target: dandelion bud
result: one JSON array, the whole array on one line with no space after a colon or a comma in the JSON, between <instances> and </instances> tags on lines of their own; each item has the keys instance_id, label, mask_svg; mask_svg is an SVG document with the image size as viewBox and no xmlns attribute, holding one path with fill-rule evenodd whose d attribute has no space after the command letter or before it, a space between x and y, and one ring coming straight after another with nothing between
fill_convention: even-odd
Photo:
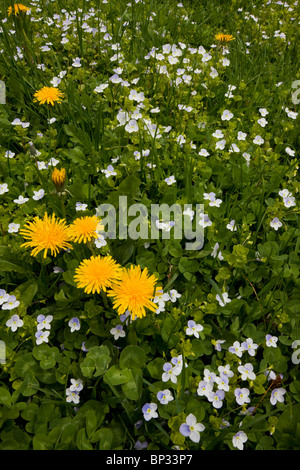
<instances>
[{"instance_id":1,"label":"dandelion bud","mask_svg":"<svg viewBox=\"0 0 300 470\"><path fill-rule=\"evenodd\" d=\"M60 171L56 168L55 168L52 173L52 180L56 187L57 192L61 192L60 193L63 191L66 178L66 172L64 168L63 167Z\"/></svg>"}]
</instances>

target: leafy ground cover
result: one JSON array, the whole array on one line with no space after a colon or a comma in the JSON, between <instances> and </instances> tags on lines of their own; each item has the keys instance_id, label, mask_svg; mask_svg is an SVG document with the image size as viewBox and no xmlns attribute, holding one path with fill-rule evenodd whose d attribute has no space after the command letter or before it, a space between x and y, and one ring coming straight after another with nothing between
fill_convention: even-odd
<instances>
[{"instance_id":1,"label":"leafy ground cover","mask_svg":"<svg viewBox=\"0 0 300 470\"><path fill-rule=\"evenodd\" d=\"M0 48L1 103L0 108L0 193L1 200L0 293L0 449L68 450L169 450L276 450L299 449L300 392L299 353L300 337L298 165L299 140L298 91L300 87L299 52L299 2L182 1L42 0L18 4L5 0L1 3ZM125 196L128 207L137 204L150 211L153 204L182 207L185 222L205 233L202 248L192 250L186 239L175 237L177 218L147 220L145 237L123 235L120 198ZM104 203L116 208L116 237L106 235L99 207ZM153 224L160 233L156 239L150 235Z\"/></svg>"}]
</instances>

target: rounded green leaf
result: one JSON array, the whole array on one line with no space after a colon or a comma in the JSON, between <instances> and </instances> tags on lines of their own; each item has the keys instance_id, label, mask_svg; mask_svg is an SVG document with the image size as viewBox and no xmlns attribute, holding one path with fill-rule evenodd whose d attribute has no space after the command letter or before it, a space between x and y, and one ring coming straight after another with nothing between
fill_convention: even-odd
<instances>
[{"instance_id":1,"label":"rounded green leaf","mask_svg":"<svg viewBox=\"0 0 300 470\"><path fill-rule=\"evenodd\" d=\"M141 347L133 345L127 345L122 351L120 355L119 363L121 368L141 368L145 366L146 362L146 353Z\"/></svg>"}]
</instances>

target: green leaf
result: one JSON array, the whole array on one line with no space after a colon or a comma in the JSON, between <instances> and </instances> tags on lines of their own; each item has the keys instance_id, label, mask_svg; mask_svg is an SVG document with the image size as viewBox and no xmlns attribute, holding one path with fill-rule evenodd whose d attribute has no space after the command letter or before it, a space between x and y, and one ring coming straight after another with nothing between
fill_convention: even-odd
<instances>
[{"instance_id":1,"label":"green leaf","mask_svg":"<svg viewBox=\"0 0 300 470\"><path fill-rule=\"evenodd\" d=\"M189 273L193 273L197 272L199 268L199 264L197 260L193 259L190 259L182 257L179 262L178 267L180 272L183 273L187 272Z\"/></svg>"},{"instance_id":2,"label":"green leaf","mask_svg":"<svg viewBox=\"0 0 300 470\"><path fill-rule=\"evenodd\" d=\"M18 358L15 364L14 370L17 377L24 377L27 373L28 372L34 372L38 371L38 364L32 355L32 353L26 353L24 354Z\"/></svg>"},{"instance_id":3,"label":"green leaf","mask_svg":"<svg viewBox=\"0 0 300 470\"><path fill-rule=\"evenodd\" d=\"M21 385L18 390L24 396L31 396L37 393L39 387L39 383L34 374L30 372L28 372L25 376L23 381Z\"/></svg>"},{"instance_id":4,"label":"green leaf","mask_svg":"<svg viewBox=\"0 0 300 470\"><path fill-rule=\"evenodd\" d=\"M225 257L229 264L238 267L242 268L246 265L247 261L247 255L249 251L249 249L244 246L240 245L234 245L232 253L226 255Z\"/></svg>"},{"instance_id":5,"label":"green leaf","mask_svg":"<svg viewBox=\"0 0 300 470\"><path fill-rule=\"evenodd\" d=\"M60 420L58 426L60 433L59 432L60 438L60 442L66 447L64 448L69 448L69 446L73 446L75 445L77 430L78 432L78 426L77 426L72 422L70 422L70 418L62 418L64 419Z\"/></svg>"},{"instance_id":6,"label":"green leaf","mask_svg":"<svg viewBox=\"0 0 300 470\"><path fill-rule=\"evenodd\" d=\"M114 365L105 373L104 377L104 381L105 381L109 384L114 386L117 385L121 385L127 383L132 377L131 371L127 368L121 369L119 365Z\"/></svg>"},{"instance_id":7,"label":"green leaf","mask_svg":"<svg viewBox=\"0 0 300 470\"><path fill-rule=\"evenodd\" d=\"M73 162L75 163L79 163L85 165L87 162L87 158L80 147L77 146L73 148L68 150L64 150L62 153L62 155L68 158Z\"/></svg>"},{"instance_id":8,"label":"green leaf","mask_svg":"<svg viewBox=\"0 0 300 470\"><path fill-rule=\"evenodd\" d=\"M161 334L162 339L167 343L169 347L174 347L176 344L178 340L178 328L180 327L180 323L179 321L175 321L172 317L169 317L165 318L162 325Z\"/></svg>"},{"instance_id":9,"label":"green leaf","mask_svg":"<svg viewBox=\"0 0 300 470\"><path fill-rule=\"evenodd\" d=\"M73 421L74 425L79 424L85 421L86 427L87 437L93 442L97 442L97 437L94 437L95 432L101 425L105 417L105 414L109 411L109 407L107 405L95 400L89 400L81 405L76 417Z\"/></svg>"},{"instance_id":10,"label":"green leaf","mask_svg":"<svg viewBox=\"0 0 300 470\"><path fill-rule=\"evenodd\" d=\"M99 450L110 450L112 449L113 437L113 432L111 428L105 427L106 428L102 428L97 431L99 443Z\"/></svg>"},{"instance_id":11,"label":"green leaf","mask_svg":"<svg viewBox=\"0 0 300 470\"><path fill-rule=\"evenodd\" d=\"M52 448L52 443L48 435L39 434L35 434L37 435L33 436L33 450L51 450Z\"/></svg>"},{"instance_id":12,"label":"green leaf","mask_svg":"<svg viewBox=\"0 0 300 470\"><path fill-rule=\"evenodd\" d=\"M97 417L93 410L87 410L86 414L85 412L86 420L86 430L88 438L90 439L93 435L98 427L98 422Z\"/></svg>"},{"instance_id":13,"label":"green leaf","mask_svg":"<svg viewBox=\"0 0 300 470\"><path fill-rule=\"evenodd\" d=\"M278 421L276 427L276 431L279 430L285 433L289 433L290 435L294 435L297 429L297 425L300 421L300 405L299 403L289 407L279 416ZM276 432L275 435L276 437Z\"/></svg>"},{"instance_id":14,"label":"green leaf","mask_svg":"<svg viewBox=\"0 0 300 470\"><path fill-rule=\"evenodd\" d=\"M131 400L137 401L140 399L142 392L142 373L140 369L130 369L131 378L130 379L126 384L122 385L122 390L127 398Z\"/></svg>"},{"instance_id":15,"label":"green leaf","mask_svg":"<svg viewBox=\"0 0 300 470\"><path fill-rule=\"evenodd\" d=\"M10 393L6 388L2 387L0 387L0 403L8 407L10 407L12 403L12 401Z\"/></svg>"},{"instance_id":16,"label":"green leaf","mask_svg":"<svg viewBox=\"0 0 300 470\"><path fill-rule=\"evenodd\" d=\"M76 445L79 450L93 450L93 447L89 440L88 440L85 429L83 428L82 430L81 428L77 435L76 440Z\"/></svg>"},{"instance_id":17,"label":"green leaf","mask_svg":"<svg viewBox=\"0 0 300 470\"><path fill-rule=\"evenodd\" d=\"M1 245L0 248L0 271L8 271L21 273L25 273L28 271L28 267L26 263L22 262L18 256L12 253L11 252L7 246Z\"/></svg>"},{"instance_id":18,"label":"green leaf","mask_svg":"<svg viewBox=\"0 0 300 470\"><path fill-rule=\"evenodd\" d=\"M15 291L19 293L19 297L25 305L26 307L30 305L38 290L38 286L36 281L31 279L26 282L18 286L17 290Z\"/></svg>"},{"instance_id":19,"label":"green leaf","mask_svg":"<svg viewBox=\"0 0 300 470\"><path fill-rule=\"evenodd\" d=\"M162 358L158 357L152 361L147 364L147 368L152 378L159 380L161 380L163 371L163 365L164 365L166 361Z\"/></svg>"},{"instance_id":20,"label":"green leaf","mask_svg":"<svg viewBox=\"0 0 300 470\"><path fill-rule=\"evenodd\" d=\"M94 346L90 348L85 358L80 365L81 370L84 376L90 378L93 376L96 377L103 375L107 369L111 361L111 358L109 353L109 349L106 346L102 345L100 346Z\"/></svg>"},{"instance_id":21,"label":"green leaf","mask_svg":"<svg viewBox=\"0 0 300 470\"><path fill-rule=\"evenodd\" d=\"M35 403L28 403L26 406L26 407L22 412L21 414L22 418L26 420L27 421L34 421L36 418L37 413L38 409L38 405Z\"/></svg>"}]
</instances>

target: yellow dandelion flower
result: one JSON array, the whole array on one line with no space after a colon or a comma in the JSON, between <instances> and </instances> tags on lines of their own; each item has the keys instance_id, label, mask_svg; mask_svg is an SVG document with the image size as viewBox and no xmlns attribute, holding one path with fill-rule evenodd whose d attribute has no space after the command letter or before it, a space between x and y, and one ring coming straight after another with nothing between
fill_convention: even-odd
<instances>
[{"instance_id":1,"label":"yellow dandelion flower","mask_svg":"<svg viewBox=\"0 0 300 470\"><path fill-rule=\"evenodd\" d=\"M13 10L12 6L8 7L8 13L9 17L13 12L15 13L13 14L18 15L20 11L25 13L31 9L22 4L18 3L19 4L14 4L14 11Z\"/></svg>"},{"instance_id":2,"label":"yellow dandelion flower","mask_svg":"<svg viewBox=\"0 0 300 470\"><path fill-rule=\"evenodd\" d=\"M97 216L84 216L86 217L77 218L69 227L69 235L71 240L79 243L84 242L84 243L98 237L97 231L99 231L104 228L101 224L99 226L100 220Z\"/></svg>"},{"instance_id":3,"label":"yellow dandelion flower","mask_svg":"<svg viewBox=\"0 0 300 470\"><path fill-rule=\"evenodd\" d=\"M35 92L34 97L35 97L33 101L35 102L39 101L39 104L46 104L44 103L50 104L53 106L55 101L56 102L61 102L62 98L63 95L64 97L64 93L63 93L55 87L44 87L39 90Z\"/></svg>"},{"instance_id":4,"label":"yellow dandelion flower","mask_svg":"<svg viewBox=\"0 0 300 470\"><path fill-rule=\"evenodd\" d=\"M157 306L153 301L155 286L157 280L154 275L149 275L147 268L142 271L140 266L131 266L130 268L123 271L121 280L114 284L112 288L107 294L109 297L113 297L113 307L117 310L119 315L123 315L127 309L130 313L133 320L136 317L143 318L146 314L146 309L154 312L157 308Z\"/></svg>"},{"instance_id":5,"label":"yellow dandelion flower","mask_svg":"<svg viewBox=\"0 0 300 470\"><path fill-rule=\"evenodd\" d=\"M66 172L64 168L63 168L60 170L56 168L55 168L52 173L51 178L52 176L52 180L58 190L62 189L65 183L66 176Z\"/></svg>"},{"instance_id":6,"label":"yellow dandelion flower","mask_svg":"<svg viewBox=\"0 0 300 470\"><path fill-rule=\"evenodd\" d=\"M215 39L217 39L221 44L225 44L229 42L234 39L235 39L232 35L219 33L215 35Z\"/></svg>"},{"instance_id":7,"label":"yellow dandelion flower","mask_svg":"<svg viewBox=\"0 0 300 470\"><path fill-rule=\"evenodd\" d=\"M40 251L44 250L44 258L46 258L48 250L50 251L52 255L56 256L60 249L66 250L71 247L68 234L66 222L65 220L56 220L54 213L50 218L46 212L43 219L35 217L33 221L27 223L24 228L20 230L20 234L26 239L30 241L24 243L20 246L33 247L31 254L32 256L36 256Z\"/></svg>"},{"instance_id":8,"label":"yellow dandelion flower","mask_svg":"<svg viewBox=\"0 0 300 470\"><path fill-rule=\"evenodd\" d=\"M84 288L84 292L88 294L97 292L98 294L102 289L105 293L107 289L111 287L113 283L121 278L122 267L110 256L99 256L93 256L89 259L83 260L75 271L74 279L78 288Z\"/></svg>"}]
</instances>

